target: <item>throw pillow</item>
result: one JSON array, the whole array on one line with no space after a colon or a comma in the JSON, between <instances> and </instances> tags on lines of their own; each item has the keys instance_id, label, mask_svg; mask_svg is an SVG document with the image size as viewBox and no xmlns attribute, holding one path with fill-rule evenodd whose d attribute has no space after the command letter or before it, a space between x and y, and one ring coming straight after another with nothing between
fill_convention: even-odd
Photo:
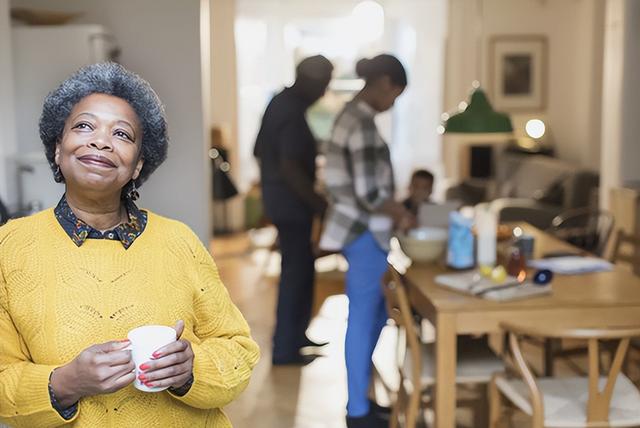
<instances>
[{"instance_id":1,"label":"throw pillow","mask_svg":"<svg viewBox=\"0 0 640 428\"><path fill-rule=\"evenodd\" d=\"M564 199L564 186L566 177L561 177L560 179L556 180L550 185L546 189L537 191L533 195L534 199L543 204L559 206L563 205Z\"/></svg>"}]
</instances>

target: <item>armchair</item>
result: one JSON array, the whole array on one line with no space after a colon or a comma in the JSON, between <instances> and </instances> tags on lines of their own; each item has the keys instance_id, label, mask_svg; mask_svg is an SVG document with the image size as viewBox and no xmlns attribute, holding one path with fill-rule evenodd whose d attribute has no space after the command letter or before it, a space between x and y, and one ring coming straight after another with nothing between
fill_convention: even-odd
<instances>
[{"instance_id":1,"label":"armchair","mask_svg":"<svg viewBox=\"0 0 640 428\"><path fill-rule=\"evenodd\" d=\"M497 158L494 182L486 186L484 193L474 185L464 182L447 190L447 199L459 199L466 205L472 205L479 202L479 197L486 201L493 201L498 211L500 221L526 221L541 229L547 229L551 224L551 220L560 213L577 208L597 206L597 191L599 184L599 173L580 168L576 165L544 155L529 155L504 152Z\"/></svg>"}]
</instances>

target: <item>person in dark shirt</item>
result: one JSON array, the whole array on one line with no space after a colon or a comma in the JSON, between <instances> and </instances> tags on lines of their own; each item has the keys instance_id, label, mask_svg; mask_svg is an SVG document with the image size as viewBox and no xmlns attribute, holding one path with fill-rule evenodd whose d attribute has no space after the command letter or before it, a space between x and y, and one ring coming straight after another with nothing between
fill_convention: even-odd
<instances>
[{"instance_id":1,"label":"person in dark shirt","mask_svg":"<svg viewBox=\"0 0 640 428\"><path fill-rule=\"evenodd\" d=\"M324 57L319 55L304 59L296 68L296 79L293 86L285 88L271 100L265 111L254 149L254 155L260 164L262 196L266 215L277 227L282 259L272 357L273 365L290 364L304 364L310 361L309 356L300 355L300 348L308 346L321 346L305 336L311 315L314 281L314 257L311 239L313 217L325 213L327 200L315 190L317 143L306 121L305 114L308 108L323 96L331 79L333 65Z\"/></svg>"},{"instance_id":2,"label":"person in dark shirt","mask_svg":"<svg viewBox=\"0 0 640 428\"><path fill-rule=\"evenodd\" d=\"M421 204L429 202L433 187L434 181L434 177L432 173L423 169L418 169L413 172L409 187L409 196L403 201L403 205L415 216L417 216L419 208Z\"/></svg>"},{"instance_id":3,"label":"person in dark shirt","mask_svg":"<svg viewBox=\"0 0 640 428\"><path fill-rule=\"evenodd\" d=\"M9 220L9 213L7 209L4 205L1 199L0 200L0 225L4 224L5 222Z\"/></svg>"}]
</instances>

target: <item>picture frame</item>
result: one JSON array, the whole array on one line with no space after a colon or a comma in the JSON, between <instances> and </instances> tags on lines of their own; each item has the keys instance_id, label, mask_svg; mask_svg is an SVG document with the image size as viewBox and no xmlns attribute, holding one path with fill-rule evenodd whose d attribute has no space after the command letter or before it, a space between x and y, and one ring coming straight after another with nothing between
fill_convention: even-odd
<instances>
[{"instance_id":1,"label":"picture frame","mask_svg":"<svg viewBox=\"0 0 640 428\"><path fill-rule=\"evenodd\" d=\"M492 104L497 111L537 111L545 109L547 94L547 37L540 35L501 35L490 38L489 76Z\"/></svg>"}]
</instances>

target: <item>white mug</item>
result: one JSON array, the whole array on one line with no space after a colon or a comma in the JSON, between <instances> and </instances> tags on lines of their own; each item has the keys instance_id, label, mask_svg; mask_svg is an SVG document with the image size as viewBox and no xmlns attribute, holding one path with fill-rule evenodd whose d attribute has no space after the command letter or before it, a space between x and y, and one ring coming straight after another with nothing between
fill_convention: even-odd
<instances>
[{"instance_id":1,"label":"white mug","mask_svg":"<svg viewBox=\"0 0 640 428\"><path fill-rule=\"evenodd\" d=\"M141 365L153 359L152 354L161 348L177 340L176 334L176 330L170 327L158 325L146 325L131 330L128 334L128 339L131 343L126 349L132 350L132 359L135 365L135 377L134 385L138 390L146 392L158 392L166 389L169 387L148 387L139 379L139 375L144 373L139 369Z\"/></svg>"}]
</instances>

